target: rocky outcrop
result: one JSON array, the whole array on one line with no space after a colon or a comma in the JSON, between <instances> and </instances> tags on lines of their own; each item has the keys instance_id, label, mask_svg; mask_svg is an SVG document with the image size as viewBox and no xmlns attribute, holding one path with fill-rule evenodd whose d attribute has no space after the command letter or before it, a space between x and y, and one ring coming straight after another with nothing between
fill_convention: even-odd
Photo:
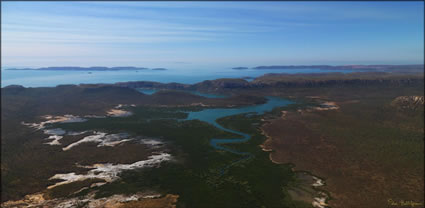
<instances>
[{"instance_id":1,"label":"rocky outcrop","mask_svg":"<svg viewBox=\"0 0 425 208\"><path fill-rule=\"evenodd\" d=\"M200 91L215 91L221 89L228 89L243 88L247 88L252 87L252 84L251 84L247 81L243 79L218 79L214 80L207 80L193 85L190 87Z\"/></svg>"},{"instance_id":2,"label":"rocky outcrop","mask_svg":"<svg viewBox=\"0 0 425 208\"><path fill-rule=\"evenodd\" d=\"M408 109L415 110L419 108L424 106L424 96L399 96L392 101L391 105L403 109Z\"/></svg>"}]
</instances>

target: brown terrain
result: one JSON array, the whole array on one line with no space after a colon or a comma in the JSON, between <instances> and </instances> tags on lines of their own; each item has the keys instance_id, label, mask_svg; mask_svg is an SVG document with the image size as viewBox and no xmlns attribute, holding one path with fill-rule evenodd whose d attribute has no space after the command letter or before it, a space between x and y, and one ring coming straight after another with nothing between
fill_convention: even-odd
<instances>
[{"instance_id":1,"label":"brown terrain","mask_svg":"<svg viewBox=\"0 0 425 208\"><path fill-rule=\"evenodd\" d=\"M167 194L165 197L152 199L146 199L139 201L133 201L126 203L121 204L123 205L116 207L119 208L174 208L176 207L175 203L177 202L179 196L177 195Z\"/></svg>"},{"instance_id":2,"label":"brown terrain","mask_svg":"<svg viewBox=\"0 0 425 208\"><path fill-rule=\"evenodd\" d=\"M386 152L398 147L391 144L379 145L376 140L388 139L388 143L394 142L392 138L385 138L387 135L379 135L379 131L390 131L386 128L400 128L400 131L394 131L395 137L408 136L408 131L413 131L423 135L423 127L418 126L413 130L391 121L384 123L374 118L363 117L361 121L356 117L362 114L363 110L367 111L372 107L365 105L366 100L353 100L333 103L333 105L324 106L295 111L283 111L281 118L275 119L262 126L263 133L268 137L262 148L271 152L270 159L276 163L290 163L295 164L295 169L306 171L325 179L327 185L322 188L330 193L331 199L328 203L332 208L390 207L404 207L408 206L423 207L424 199L424 189L423 160L411 161L412 157L406 156L406 152L400 151ZM392 103L392 107L398 103L409 103L404 106L423 106L423 95L412 97L397 97ZM412 153L416 151L423 152L423 136L422 141L418 141L418 148L409 149ZM404 150L411 147L402 143L399 148ZM403 119L394 113L397 119ZM413 138L400 138L409 140Z\"/></svg>"},{"instance_id":3,"label":"brown terrain","mask_svg":"<svg viewBox=\"0 0 425 208\"><path fill-rule=\"evenodd\" d=\"M16 201L10 201L2 204L2 207L8 208L25 207L80 207L85 206L85 207L108 208L175 208L179 196L170 194L160 197L156 196L151 198L150 197L144 198L139 194L135 194L130 197L122 195L116 195L109 197L105 198L95 199L91 196L82 200L81 198L79 199L74 198L68 199L63 198L55 199L45 199L43 194L34 194L32 195L27 195L24 199Z\"/></svg>"}]
</instances>

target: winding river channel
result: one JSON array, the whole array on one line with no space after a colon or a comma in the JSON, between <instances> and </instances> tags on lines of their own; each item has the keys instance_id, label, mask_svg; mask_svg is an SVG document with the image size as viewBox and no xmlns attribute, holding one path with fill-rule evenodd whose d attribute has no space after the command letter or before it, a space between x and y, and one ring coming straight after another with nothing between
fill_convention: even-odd
<instances>
[{"instance_id":1,"label":"winding river channel","mask_svg":"<svg viewBox=\"0 0 425 208\"><path fill-rule=\"evenodd\" d=\"M243 138L214 138L210 140L210 145L216 149L236 154L241 156L241 158L231 162L230 164L220 170L221 175L230 167L235 164L253 157L252 153L239 151L223 146L224 144L239 143L245 142L251 139L251 135L238 131L232 129L226 128L217 123L216 121L221 118L225 117L239 114L252 113L260 115L272 110L277 107L281 107L286 106L293 103L292 101L277 97L269 96L265 98L267 98L267 102L263 104L250 106L246 106L234 108L212 108L204 109L200 111L187 111L188 116L185 120L199 120L210 124L224 131L232 133L240 136ZM197 91L185 91L187 92L201 96L211 98L223 98L228 96L223 95L202 93ZM141 88L137 90L145 94L151 95L157 92L157 89L143 89Z\"/></svg>"},{"instance_id":2,"label":"winding river channel","mask_svg":"<svg viewBox=\"0 0 425 208\"><path fill-rule=\"evenodd\" d=\"M210 140L210 144L216 149L233 153L242 156L241 159L234 161L229 165L220 170L221 173L224 173L226 169L235 164L242 161L251 158L252 154L248 152L242 152L229 148L222 146L224 144L236 143L240 143L248 141L251 137L251 135L238 131L226 128L217 123L217 119L224 117L229 116L240 114L249 113L263 114L268 111L270 111L276 107L281 107L286 106L294 102L288 100L277 97L265 97L269 100L266 103L259 105L239 107L240 108L220 108L206 109L199 111L194 111L188 112L188 116L186 120L198 120L206 122L222 130L236 134L242 136L242 138L229 138L225 139L219 138L214 138Z\"/></svg>"}]
</instances>

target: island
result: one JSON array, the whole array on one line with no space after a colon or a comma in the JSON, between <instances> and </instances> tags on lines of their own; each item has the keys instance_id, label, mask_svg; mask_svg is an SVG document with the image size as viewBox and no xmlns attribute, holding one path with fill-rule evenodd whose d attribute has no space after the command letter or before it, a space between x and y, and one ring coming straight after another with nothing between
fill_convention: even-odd
<instances>
[{"instance_id":1,"label":"island","mask_svg":"<svg viewBox=\"0 0 425 208\"><path fill-rule=\"evenodd\" d=\"M164 71L168 69L164 68L153 68L150 70L159 71Z\"/></svg>"},{"instance_id":2,"label":"island","mask_svg":"<svg viewBox=\"0 0 425 208\"><path fill-rule=\"evenodd\" d=\"M238 70L242 70L249 69L248 67L233 67L232 69Z\"/></svg>"}]
</instances>

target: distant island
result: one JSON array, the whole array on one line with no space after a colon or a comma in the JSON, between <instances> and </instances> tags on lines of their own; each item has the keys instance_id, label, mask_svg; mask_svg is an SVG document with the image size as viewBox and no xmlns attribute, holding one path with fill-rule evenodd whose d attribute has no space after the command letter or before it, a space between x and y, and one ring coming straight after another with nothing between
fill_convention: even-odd
<instances>
[{"instance_id":1,"label":"distant island","mask_svg":"<svg viewBox=\"0 0 425 208\"><path fill-rule=\"evenodd\" d=\"M133 67L129 66L119 67L102 67L98 66L92 67L79 67L69 66L66 66L62 67L53 67L33 68L10 68L5 70L27 70L52 71L114 71L133 70L149 70L148 68L140 67ZM162 68L154 68L150 70L166 70L168 69Z\"/></svg>"},{"instance_id":2,"label":"distant island","mask_svg":"<svg viewBox=\"0 0 425 208\"><path fill-rule=\"evenodd\" d=\"M231 69L239 70L250 69L247 67L235 67Z\"/></svg>"},{"instance_id":3,"label":"distant island","mask_svg":"<svg viewBox=\"0 0 425 208\"><path fill-rule=\"evenodd\" d=\"M412 72L423 71L424 69L424 65L416 64L418 65L339 65L335 66L329 65L281 65L263 66L259 66L252 68L255 69L261 70L266 69L301 69L312 68L324 70L356 70L379 71L393 71L393 72L397 71ZM238 67L238 69L242 69L240 68Z\"/></svg>"}]
</instances>

